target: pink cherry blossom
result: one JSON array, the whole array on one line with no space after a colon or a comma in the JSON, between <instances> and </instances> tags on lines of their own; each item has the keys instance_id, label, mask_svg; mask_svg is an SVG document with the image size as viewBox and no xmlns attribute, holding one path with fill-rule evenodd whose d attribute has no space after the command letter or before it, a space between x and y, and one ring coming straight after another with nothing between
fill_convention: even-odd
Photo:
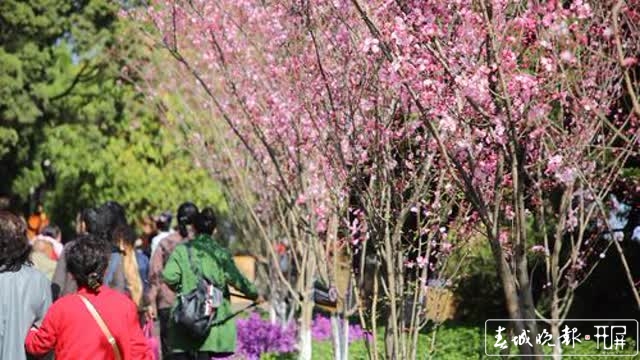
<instances>
[{"instance_id":1,"label":"pink cherry blossom","mask_svg":"<svg viewBox=\"0 0 640 360\"><path fill-rule=\"evenodd\" d=\"M545 172L547 174L552 174L556 173L562 164L563 162L563 156L561 155L554 155L549 158Z\"/></svg>"},{"instance_id":2,"label":"pink cherry blossom","mask_svg":"<svg viewBox=\"0 0 640 360\"><path fill-rule=\"evenodd\" d=\"M622 60L622 66L626 67L630 67L635 65L638 63L638 59L634 57L627 57Z\"/></svg>"},{"instance_id":3,"label":"pink cherry blossom","mask_svg":"<svg viewBox=\"0 0 640 360\"><path fill-rule=\"evenodd\" d=\"M530 248L530 250L531 252L543 254L548 255L548 250L542 245L535 245Z\"/></svg>"},{"instance_id":4,"label":"pink cherry blossom","mask_svg":"<svg viewBox=\"0 0 640 360\"><path fill-rule=\"evenodd\" d=\"M577 60L576 59L574 55L571 51L567 50L563 50L560 54L560 59L567 63L573 63Z\"/></svg>"},{"instance_id":5,"label":"pink cherry blossom","mask_svg":"<svg viewBox=\"0 0 640 360\"><path fill-rule=\"evenodd\" d=\"M428 260L427 258L422 256L418 256L416 259L416 263L420 269L424 267L428 264Z\"/></svg>"},{"instance_id":6,"label":"pink cherry blossom","mask_svg":"<svg viewBox=\"0 0 640 360\"><path fill-rule=\"evenodd\" d=\"M527 218L557 203L552 194L586 183L597 192L606 188L608 165L600 160L629 149L622 135L637 143L638 119L619 109L627 90L620 79L637 63L636 29L622 35L622 56L618 55L610 9L595 1L573 0L566 5L556 0L517 7L505 0L492 1L490 20L477 1L319 1L315 2L239 0L199 1L155 0L139 15L154 31L150 36L176 58L174 66L141 71L151 86L146 93L171 105L179 124L210 135L188 143L217 178L247 198L263 227L283 234L279 220L295 218L303 233L325 242L335 216L341 233L357 247L364 238L379 248L389 226L380 226L379 221L401 221L379 215L391 195L394 215L405 213L421 219L415 230L426 236L435 234L477 235L478 229L503 252L496 255L511 259L518 233L512 227L518 213ZM579 217L568 210L548 215L553 224L566 223L565 232L573 231ZM404 263L409 251L399 246L396 267L426 266L425 256ZM464 211L443 224L451 200ZM458 246L445 241L439 245L443 254ZM174 105L176 94L184 95L186 105ZM424 173L430 186L416 186ZM636 16L628 8L620 21ZM603 144L614 148L601 157ZM343 210L362 207L362 214ZM611 127L627 125L623 132ZM616 125L603 126L605 118Z\"/></svg>"}]
</instances>

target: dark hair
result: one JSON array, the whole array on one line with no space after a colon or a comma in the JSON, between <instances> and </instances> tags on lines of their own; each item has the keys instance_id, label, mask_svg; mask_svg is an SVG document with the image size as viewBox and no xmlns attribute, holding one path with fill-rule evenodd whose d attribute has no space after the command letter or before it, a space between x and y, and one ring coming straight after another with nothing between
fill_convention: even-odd
<instances>
[{"instance_id":1,"label":"dark hair","mask_svg":"<svg viewBox=\"0 0 640 360\"><path fill-rule=\"evenodd\" d=\"M216 227L217 223L215 213L213 209L209 207L202 210L196 217L195 222L195 228L198 234L208 234L208 235L212 234Z\"/></svg>"},{"instance_id":2,"label":"dark hair","mask_svg":"<svg viewBox=\"0 0 640 360\"><path fill-rule=\"evenodd\" d=\"M26 233L27 229L25 222L17 216L7 211L0 211L0 250L0 272L14 272L19 270L23 264L28 264L31 250Z\"/></svg>"},{"instance_id":3,"label":"dark hair","mask_svg":"<svg viewBox=\"0 0 640 360\"><path fill-rule=\"evenodd\" d=\"M95 208L87 208L82 211L81 216L81 221L84 223L86 232L91 233L97 233L99 225L98 222L98 214Z\"/></svg>"},{"instance_id":4,"label":"dark hair","mask_svg":"<svg viewBox=\"0 0 640 360\"><path fill-rule=\"evenodd\" d=\"M190 202L185 202L178 207L177 214L178 226L179 232L182 237L187 237L188 235L187 225L194 224L195 219L198 214L198 209L196 205Z\"/></svg>"},{"instance_id":5,"label":"dark hair","mask_svg":"<svg viewBox=\"0 0 640 360\"><path fill-rule=\"evenodd\" d=\"M100 207L105 213L107 224L111 229L115 229L116 226L128 223L127 222L126 217L126 212L123 206L117 202L113 201L108 201Z\"/></svg>"},{"instance_id":6,"label":"dark hair","mask_svg":"<svg viewBox=\"0 0 640 360\"><path fill-rule=\"evenodd\" d=\"M128 224L120 224L116 226L113 232L113 237L114 241L122 240L129 245L134 246L137 239L138 238L134 228Z\"/></svg>"},{"instance_id":7,"label":"dark hair","mask_svg":"<svg viewBox=\"0 0 640 360\"><path fill-rule=\"evenodd\" d=\"M42 229L40 233L42 235L50 237L55 239L56 238L61 234L60 228L55 225L48 225Z\"/></svg>"},{"instance_id":8,"label":"dark hair","mask_svg":"<svg viewBox=\"0 0 640 360\"><path fill-rule=\"evenodd\" d=\"M77 282L79 287L87 287L93 290L97 290L103 282L104 275L108 265L110 253L104 242L96 236L91 234L87 234L79 237L66 251L65 255L67 263L67 269Z\"/></svg>"},{"instance_id":9,"label":"dark hair","mask_svg":"<svg viewBox=\"0 0 640 360\"><path fill-rule=\"evenodd\" d=\"M165 211L155 218L156 227L161 231L169 231L171 226L172 219L172 215L169 211Z\"/></svg>"},{"instance_id":10,"label":"dark hair","mask_svg":"<svg viewBox=\"0 0 640 360\"><path fill-rule=\"evenodd\" d=\"M110 243L113 243L115 239L112 232L120 225L127 225L124 207L114 201L110 201L105 203L95 210L92 227L87 226L87 231L92 234L97 236Z\"/></svg>"}]
</instances>

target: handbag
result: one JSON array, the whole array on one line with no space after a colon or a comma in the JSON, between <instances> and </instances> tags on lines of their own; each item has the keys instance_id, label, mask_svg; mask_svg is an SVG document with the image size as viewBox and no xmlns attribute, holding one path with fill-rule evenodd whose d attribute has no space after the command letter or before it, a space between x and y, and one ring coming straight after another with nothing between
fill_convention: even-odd
<instances>
[{"instance_id":1,"label":"handbag","mask_svg":"<svg viewBox=\"0 0 640 360\"><path fill-rule=\"evenodd\" d=\"M154 360L160 360L160 346L159 339L153 333L153 326L154 326L152 321L148 321L143 328L143 333L152 352Z\"/></svg>"},{"instance_id":2,"label":"handbag","mask_svg":"<svg viewBox=\"0 0 640 360\"><path fill-rule=\"evenodd\" d=\"M216 309L222 304L223 294L221 290L213 285L213 282L204 276L199 268L194 266L192 259L192 251L191 246L187 243L188 260L191 268L197 278L197 283L196 288L187 293L180 293L177 297L177 304L172 314L172 318L175 324L182 328L193 338L197 340L201 340L208 336L211 327L216 314Z\"/></svg>"},{"instance_id":3,"label":"handbag","mask_svg":"<svg viewBox=\"0 0 640 360\"><path fill-rule=\"evenodd\" d=\"M78 294L83 303L98 325L112 347L114 354L116 360L120 360L122 359L120 351L117 344L116 340L112 335L106 324L99 314L95 308L87 298L82 295Z\"/></svg>"}]
</instances>

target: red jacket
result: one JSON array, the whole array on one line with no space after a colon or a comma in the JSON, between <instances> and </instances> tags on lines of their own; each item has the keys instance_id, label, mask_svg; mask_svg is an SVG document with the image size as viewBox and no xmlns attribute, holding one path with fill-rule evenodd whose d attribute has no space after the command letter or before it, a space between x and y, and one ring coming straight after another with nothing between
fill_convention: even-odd
<instances>
[{"instance_id":1,"label":"red jacket","mask_svg":"<svg viewBox=\"0 0 640 360\"><path fill-rule=\"evenodd\" d=\"M79 359L108 360L115 359L111 345L86 307L79 296L71 294L58 299L49 309L40 328L29 331L25 343L27 352L37 356L42 356L54 349L56 360L75 360ZM152 353L139 325L136 305L128 297L105 286L101 286L96 294L83 288L79 289L78 293L84 295L94 306L116 340L123 360L153 360Z\"/></svg>"}]
</instances>

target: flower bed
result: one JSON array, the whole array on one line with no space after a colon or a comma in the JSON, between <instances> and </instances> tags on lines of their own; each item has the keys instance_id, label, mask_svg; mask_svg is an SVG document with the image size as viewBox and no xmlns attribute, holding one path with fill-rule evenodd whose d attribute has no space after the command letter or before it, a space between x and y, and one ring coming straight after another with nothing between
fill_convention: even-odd
<instances>
[{"instance_id":1,"label":"flower bed","mask_svg":"<svg viewBox=\"0 0 640 360\"><path fill-rule=\"evenodd\" d=\"M234 358L239 359L255 360L260 359L262 355L269 354L279 356L295 353L298 333L298 327L293 323L283 327L277 324L273 324L267 319L263 319L257 312L253 312L247 319L239 319L237 322L238 339L237 340L237 353ZM331 319L321 315L317 315L314 319L312 325L312 336L315 341L329 341L332 337L332 332ZM349 341L370 340L370 334L362 329L359 325L349 325Z\"/></svg>"}]
</instances>

